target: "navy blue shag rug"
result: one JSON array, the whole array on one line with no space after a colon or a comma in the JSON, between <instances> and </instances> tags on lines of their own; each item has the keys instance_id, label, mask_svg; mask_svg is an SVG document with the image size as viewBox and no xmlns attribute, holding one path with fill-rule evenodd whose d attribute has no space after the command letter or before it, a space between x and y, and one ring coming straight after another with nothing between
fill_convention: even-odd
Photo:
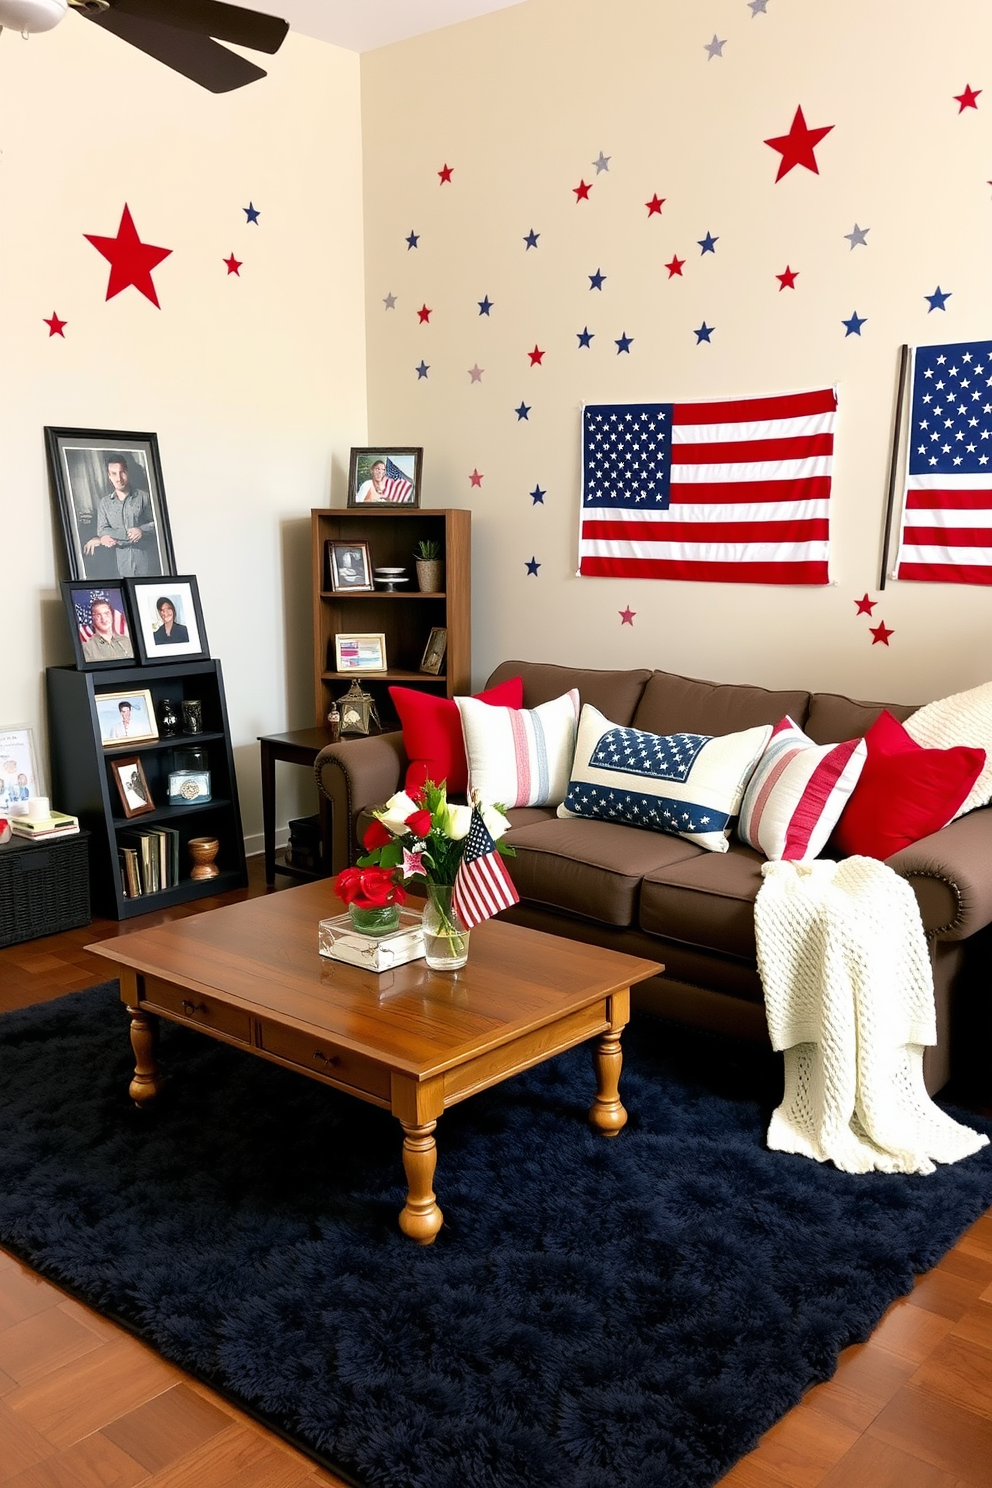
<instances>
[{"instance_id":1,"label":"navy blue shag rug","mask_svg":"<svg viewBox=\"0 0 992 1488\"><path fill-rule=\"evenodd\" d=\"M113 983L0 1017L0 1243L362 1488L602 1488L707 1488L815 1383L831 1376L841 1349L866 1337L883 1314L992 1202L992 1149L926 1177L840 1174L830 1167L764 1150L763 1132L778 1093L771 1059L646 1020L626 1031L622 1093L631 1118L620 1137L608 1142L585 1123L593 1086L588 1050L576 1050L454 1108L439 1121L436 1187L446 1223L432 1248L414 1246L396 1228L405 1193L398 1123L387 1113L174 1025L163 1025L162 1060L172 1078L154 1110L139 1113L126 1097L132 1066L125 1016Z\"/></svg>"}]
</instances>

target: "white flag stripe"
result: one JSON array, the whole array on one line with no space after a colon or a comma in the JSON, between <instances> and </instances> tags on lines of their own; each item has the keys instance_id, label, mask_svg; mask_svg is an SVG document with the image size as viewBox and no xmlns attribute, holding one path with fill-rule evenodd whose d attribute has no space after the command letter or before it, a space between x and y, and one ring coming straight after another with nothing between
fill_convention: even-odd
<instances>
[{"instance_id":1,"label":"white flag stripe","mask_svg":"<svg viewBox=\"0 0 992 1488\"><path fill-rule=\"evenodd\" d=\"M712 522L716 523L827 519L829 515L829 498L791 502L749 503L717 503L706 505L676 498L673 492L670 510L676 507L679 525L688 522ZM613 511L601 509L589 509L582 514L583 525L599 522L621 523L628 522L638 526L647 521L665 522L669 518L666 510L647 507L628 511Z\"/></svg>"},{"instance_id":2,"label":"white flag stripe","mask_svg":"<svg viewBox=\"0 0 992 1488\"><path fill-rule=\"evenodd\" d=\"M735 423L697 424L672 424L672 445L683 444L790 438L832 432L836 418L835 412L824 412L796 418Z\"/></svg>"},{"instance_id":3,"label":"white flag stripe","mask_svg":"<svg viewBox=\"0 0 992 1488\"><path fill-rule=\"evenodd\" d=\"M987 490L992 489L992 472L983 472L976 474L944 475L934 474L911 474L907 481L908 488L923 490L929 489L948 490L962 489Z\"/></svg>"},{"instance_id":4,"label":"white flag stripe","mask_svg":"<svg viewBox=\"0 0 992 1488\"><path fill-rule=\"evenodd\" d=\"M676 455L673 450L671 481L673 487L677 484L701 484L748 481L790 481L831 476L832 456L817 456L794 460L761 461L721 464L678 464Z\"/></svg>"},{"instance_id":5,"label":"white flag stripe","mask_svg":"<svg viewBox=\"0 0 992 1488\"><path fill-rule=\"evenodd\" d=\"M940 508L932 510L920 508L912 508L907 511L904 523L904 531L909 534L914 528L927 527L941 527L953 529L969 529L992 528L992 510L958 508L954 509Z\"/></svg>"},{"instance_id":6,"label":"white flag stripe","mask_svg":"<svg viewBox=\"0 0 992 1488\"><path fill-rule=\"evenodd\" d=\"M952 564L983 567L992 566L992 548L969 547L955 547L917 546L910 543L904 543L900 550L897 565L904 563L945 565Z\"/></svg>"},{"instance_id":7,"label":"white flag stripe","mask_svg":"<svg viewBox=\"0 0 992 1488\"><path fill-rule=\"evenodd\" d=\"M583 544L583 553L596 558L625 558L700 561L701 557L710 562L826 562L828 554L827 539L795 543L749 541L732 543L699 542L656 542L586 539Z\"/></svg>"}]
</instances>

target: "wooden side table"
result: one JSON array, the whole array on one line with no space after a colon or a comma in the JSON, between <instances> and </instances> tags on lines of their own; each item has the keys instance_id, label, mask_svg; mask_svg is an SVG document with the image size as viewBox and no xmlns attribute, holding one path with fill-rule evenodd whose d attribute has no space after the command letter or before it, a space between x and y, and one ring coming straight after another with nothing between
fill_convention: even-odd
<instances>
[{"instance_id":1,"label":"wooden side table","mask_svg":"<svg viewBox=\"0 0 992 1488\"><path fill-rule=\"evenodd\" d=\"M330 874L332 870L330 861L331 803L319 792L319 803L322 847L322 873L317 874L284 861L277 861L275 841L275 766L277 761L306 766L312 771L317 755L332 739L328 728L322 726L259 737L261 757L262 809L264 846L265 878L267 886L274 886L276 872L307 881Z\"/></svg>"}]
</instances>

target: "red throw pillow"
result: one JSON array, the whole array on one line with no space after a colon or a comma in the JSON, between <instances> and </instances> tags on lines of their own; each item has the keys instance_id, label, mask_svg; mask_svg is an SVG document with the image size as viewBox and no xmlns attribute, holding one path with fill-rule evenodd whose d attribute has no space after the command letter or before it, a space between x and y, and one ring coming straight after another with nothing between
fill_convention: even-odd
<instances>
[{"instance_id":1,"label":"red throw pillow","mask_svg":"<svg viewBox=\"0 0 992 1488\"><path fill-rule=\"evenodd\" d=\"M428 778L438 785L446 781L449 796L465 795L468 782L468 771L459 712L453 700L420 690L393 686L388 689L402 727L404 747L409 761L404 787L411 796ZM489 705L520 709L523 705L523 682L521 677L514 677L472 696Z\"/></svg>"},{"instance_id":2,"label":"red throw pillow","mask_svg":"<svg viewBox=\"0 0 992 1488\"><path fill-rule=\"evenodd\" d=\"M920 747L891 713L883 711L865 736L869 751L863 771L833 834L832 845L846 856L863 855L882 860L947 825L964 801L985 764L985 750L964 746L942 749Z\"/></svg>"}]
</instances>

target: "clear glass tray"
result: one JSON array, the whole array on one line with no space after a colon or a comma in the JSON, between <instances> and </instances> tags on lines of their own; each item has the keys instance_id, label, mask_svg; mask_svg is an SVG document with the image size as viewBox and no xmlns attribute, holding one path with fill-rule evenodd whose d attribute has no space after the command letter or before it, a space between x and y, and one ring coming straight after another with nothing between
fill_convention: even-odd
<instances>
[{"instance_id":1,"label":"clear glass tray","mask_svg":"<svg viewBox=\"0 0 992 1488\"><path fill-rule=\"evenodd\" d=\"M377 972L386 971L425 956L421 912L402 908L399 928L387 935L375 937L356 932L348 913L320 921L318 925L318 950L321 955Z\"/></svg>"}]
</instances>

